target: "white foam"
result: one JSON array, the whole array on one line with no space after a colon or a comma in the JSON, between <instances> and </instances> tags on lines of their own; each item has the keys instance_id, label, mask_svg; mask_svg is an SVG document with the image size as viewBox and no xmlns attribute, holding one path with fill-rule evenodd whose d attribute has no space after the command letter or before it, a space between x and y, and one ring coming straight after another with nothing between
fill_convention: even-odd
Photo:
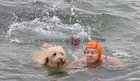
<instances>
[{"instance_id":1,"label":"white foam","mask_svg":"<svg viewBox=\"0 0 140 81\"><path fill-rule=\"evenodd\" d=\"M21 41L17 39L10 39L10 42L14 43L13 42L17 43L21 43Z\"/></svg>"},{"instance_id":2,"label":"white foam","mask_svg":"<svg viewBox=\"0 0 140 81\"><path fill-rule=\"evenodd\" d=\"M37 18L31 21L17 22L14 23L9 26L9 31L8 29L7 35L11 40L12 38L11 42L16 41L18 42L29 37L31 37L35 35L38 35L45 36L45 38L50 37L54 38L59 37L57 38L61 37L61 39L64 38L64 39L68 37L66 36L69 36L69 34L73 35L77 37L88 38L86 37L90 38L90 31L86 32L85 33L85 28L87 28L83 26L78 23L72 24L63 24L61 20L56 16L52 16L54 17L45 17L41 19ZM18 40L15 40L16 39Z\"/></svg>"},{"instance_id":3,"label":"white foam","mask_svg":"<svg viewBox=\"0 0 140 81\"><path fill-rule=\"evenodd\" d=\"M115 56L120 57L132 57L132 56L128 54L129 53L122 51L118 50L116 51L114 51L116 52L112 54Z\"/></svg>"},{"instance_id":4,"label":"white foam","mask_svg":"<svg viewBox=\"0 0 140 81\"><path fill-rule=\"evenodd\" d=\"M71 15L75 15L74 8L71 8Z\"/></svg>"},{"instance_id":5,"label":"white foam","mask_svg":"<svg viewBox=\"0 0 140 81\"><path fill-rule=\"evenodd\" d=\"M59 23L61 23L61 21L57 16L53 16L49 21Z\"/></svg>"}]
</instances>

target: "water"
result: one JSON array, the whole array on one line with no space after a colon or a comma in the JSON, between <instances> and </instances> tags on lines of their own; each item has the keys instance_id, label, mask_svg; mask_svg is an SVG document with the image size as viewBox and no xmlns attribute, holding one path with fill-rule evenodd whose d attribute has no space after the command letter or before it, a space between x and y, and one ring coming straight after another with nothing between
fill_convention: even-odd
<instances>
[{"instance_id":1,"label":"water","mask_svg":"<svg viewBox=\"0 0 140 81\"><path fill-rule=\"evenodd\" d=\"M0 61L0 81L140 81L140 66L139 62L140 57L139 53L140 48L139 44L140 36L139 30L140 32L140 1L138 0L4 0L0 0L0 56L1 54ZM64 69L57 69L45 68L31 60L30 55L32 52L40 50L43 43L46 42L52 43L56 45L60 45L64 47L67 53L68 65L74 60L84 57L84 53L79 53L72 51L69 39L72 34L78 38L82 41L80 46L81 46L80 50L84 50L86 43L91 40L96 40L100 41L103 46L103 54L111 56L119 59L127 65L123 68L119 68L110 66L106 66L102 68L85 68L73 69L68 71Z\"/></svg>"}]
</instances>

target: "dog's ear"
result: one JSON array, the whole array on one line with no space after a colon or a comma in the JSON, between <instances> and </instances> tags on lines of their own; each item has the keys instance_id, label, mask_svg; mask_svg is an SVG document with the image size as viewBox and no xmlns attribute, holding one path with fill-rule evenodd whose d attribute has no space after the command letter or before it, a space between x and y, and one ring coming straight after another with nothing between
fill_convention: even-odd
<instances>
[{"instance_id":1,"label":"dog's ear","mask_svg":"<svg viewBox=\"0 0 140 81\"><path fill-rule=\"evenodd\" d=\"M49 61L48 56L45 60L45 63L43 64L47 65Z\"/></svg>"},{"instance_id":2,"label":"dog's ear","mask_svg":"<svg viewBox=\"0 0 140 81\"><path fill-rule=\"evenodd\" d=\"M41 46L44 48L49 49L47 48L52 47L52 44L45 43Z\"/></svg>"}]
</instances>

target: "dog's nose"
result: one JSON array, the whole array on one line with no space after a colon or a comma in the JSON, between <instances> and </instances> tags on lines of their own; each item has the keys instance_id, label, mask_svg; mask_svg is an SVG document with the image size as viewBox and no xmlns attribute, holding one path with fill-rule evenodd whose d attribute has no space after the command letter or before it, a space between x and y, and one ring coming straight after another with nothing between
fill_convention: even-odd
<instances>
[{"instance_id":1,"label":"dog's nose","mask_svg":"<svg viewBox=\"0 0 140 81\"><path fill-rule=\"evenodd\" d=\"M63 58L59 58L60 62L63 62Z\"/></svg>"}]
</instances>

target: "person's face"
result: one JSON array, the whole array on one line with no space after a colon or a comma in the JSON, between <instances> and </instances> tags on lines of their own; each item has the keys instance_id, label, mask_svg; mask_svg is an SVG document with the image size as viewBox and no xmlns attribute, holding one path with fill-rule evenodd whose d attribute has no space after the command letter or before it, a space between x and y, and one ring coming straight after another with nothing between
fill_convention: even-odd
<instances>
[{"instance_id":1,"label":"person's face","mask_svg":"<svg viewBox=\"0 0 140 81\"><path fill-rule=\"evenodd\" d=\"M93 63L97 61L98 59L98 50L93 48L87 48L85 51L86 59L87 63Z\"/></svg>"}]
</instances>

